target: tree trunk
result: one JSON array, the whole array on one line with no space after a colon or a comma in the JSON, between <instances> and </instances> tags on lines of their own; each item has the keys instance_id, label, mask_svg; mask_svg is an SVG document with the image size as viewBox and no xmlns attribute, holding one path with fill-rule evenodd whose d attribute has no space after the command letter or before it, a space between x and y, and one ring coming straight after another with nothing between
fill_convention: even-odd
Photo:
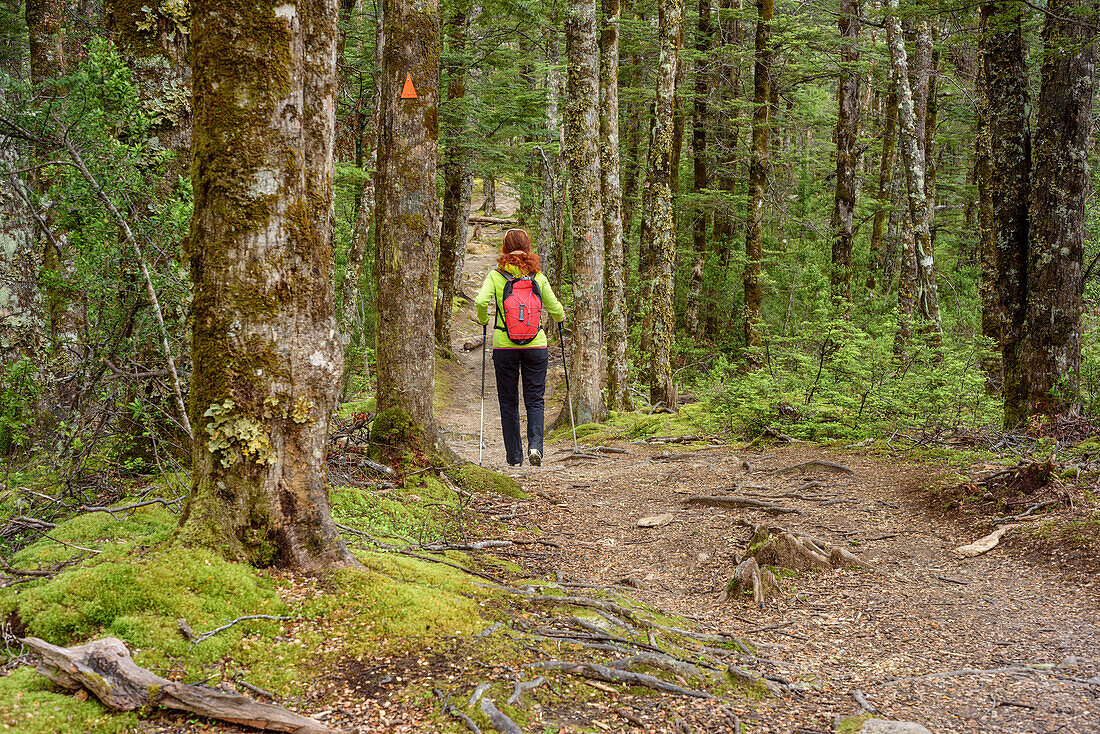
<instances>
[{"instance_id":1,"label":"tree trunk","mask_svg":"<svg viewBox=\"0 0 1100 734\"><path fill-rule=\"evenodd\" d=\"M696 46L695 95L693 117L692 142L695 204L693 208L693 257L686 312L686 326L692 336L698 338L702 333L703 321L700 317L706 263L708 219L713 205L703 197L709 185L707 151L707 129L711 122L708 112L708 94L715 77L707 69L713 44L713 32L710 0L699 0Z\"/></svg>"},{"instance_id":2,"label":"tree trunk","mask_svg":"<svg viewBox=\"0 0 1100 734\"><path fill-rule=\"evenodd\" d=\"M647 333L650 352L641 356L648 359L647 381L650 387L650 399L653 406L662 403L670 409L676 410L677 398L671 370L671 347L674 323L675 214L673 209L672 172L675 143L674 101L683 10L682 0L660 0L658 24L659 58L656 70L656 90L653 128L649 146L646 179L643 189L643 230L642 251L651 253L651 265L648 276L651 280L649 303L643 303L644 314L643 331Z\"/></svg>"},{"instance_id":3,"label":"tree trunk","mask_svg":"<svg viewBox=\"0 0 1100 734\"><path fill-rule=\"evenodd\" d=\"M1088 0L1051 0L1043 29L1044 48L1032 177L1032 203L1029 233L1028 302L1028 328L1025 359L1031 411L1052 416L1060 413L1074 415L1080 410L1079 381L1081 321L1083 306L1083 246L1086 196L1089 181L1088 142L1094 92L1097 51L1094 27L1088 25L1093 4Z\"/></svg>"},{"instance_id":4,"label":"tree trunk","mask_svg":"<svg viewBox=\"0 0 1100 734\"><path fill-rule=\"evenodd\" d=\"M746 260L743 276L744 302L744 345L749 367L754 369L760 365L752 350L762 346L761 324L762 318L762 294L760 280L763 240L764 202L769 164L769 126L770 70L773 56L770 47L771 23L774 7L774 0L757 0L758 17L755 35L755 53L753 107L753 135L749 177L749 200L746 221Z\"/></svg>"},{"instance_id":5,"label":"tree trunk","mask_svg":"<svg viewBox=\"0 0 1100 734\"><path fill-rule=\"evenodd\" d=\"M450 54L459 60L450 66L446 103L442 107L443 133L446 142L443 163L444 197L443 197L437 294L434 318L436 346L447 356L451 355L451 329L455 291L455 265L466 245L463 235L469 212L463 206L463 188L469 163L467 112L464 102L466 68L465 53L469 7L466 2L459 2L453 6L445 28L450 44Z\"/></svg>"},{"instance_id":6,"label":"tree trunk","mask_svg":"<svg viewBox=\"0 0 1100 734\"><path fill-rule=\"evenodd\" d=\"M859 122L859 77L858 70L859 0L840 0L839 30L843 41L841 52L841 74L838 86L838 113L836 129L836 177L832 223L834 237L832 250L831 293L835 310L846 315L850 312L851 280L853 261L853 240L852 225L857 193L859 154L856 148Z\"/></svg>"},{"instance_id":7,"label":"tree trunk","mask_svg":"<svg viewBox=\"0 0 1100 734\"><path fill-rule=\"evenodd\" d=\"M885 104L881 154L875 208L869 247L869 263L866 283L868 290L873 291L876 285L876 272L885 272L883 258L883 235L892 196L892 184L896 162L897 142L897 85L892 73L890 75L889 88ZM883 291L889 286L884 277Z\"/></svg>"},{"instance_id":8,"label":"tree trunk","mask_svg":"<svg viewBox=\"0 0 1100 734\"><path fill-rule=\"evenodd\" d=\"M183 543L215 549L229 559L258 565L310 570L358 564L338 536L330 516L325 458L329 423L338 392L342 358L333 305L331 234L337 26L335 0L309 0L308 5L266 3L248 8L221 0L200 0L192 6L195 141L193 234L186 246L194 289L192 308L193 368L191 422L194 427L193 486L178 537Z\"/></svg>"},{"instance_id":9,"label":"tree trunk","mask_svg":"<svg viewBox=\"0 0 1100 734\"><path fill-rule=\"evenodd\" d=\"M434 353L433 314L439 206L435 183L438 160L438 105L440 44L438 0L384 0L385 43L381 63L382 106L378 152L378 187L376 241L376 289L379 315L377 333L378 412L371 438L396 447L418 446L426 452L445 448L437 431L434 413ZM418 98L401 99L406 78L411 78Z\"/></svg>"},{"instance_id":10,"label":"tree trunk","mask_svg":"<svg viewBox=\"0 0 1100 734\"><path fill-rule=\"evenodd\" d=\"M899 355L908 350L909 326L906 314L910 297L915 300L914 308L919 307L922 315L937 332L940 328L940 321L932 255L930 249L929 210L925 202L924 159L922 148L923 132L918 129L914 105L914 96L911 90L907 57L898 19L898 0L887 0L884 16L887 28L888 45L898 90L898 114L900 126L900 146L906 174L908 221L904 238L907 251L912 241L912 255L903 251L902 274L899 289L899 314L898 335L895 341L895 350ZM915 292L909 294L908 273L912 273Z\"/></svg>"},{"instance_id":11,"label":"tree trunk","mask_svg":"<svg viewBox=\"0 0 1100 734\"><path fill-rule=\"evenodd\" d=\"M998 290L998 255L994 230L993 184L991 163L990 114L991 94L985 69L985 50L988 40L984 37L989 31L985 16L987 6L983 6L979 32L983 35L983 42L979 48L975 72L975 117L974 178L978 192L976 208L978 237L977 256L980 272L979 292L981 304L981 332L999 351L1001 347L1001 306ZM1003 392L1003 367L1001 359L989 359L982 365L986 375L987 391L999 393ZM1026 262L1021 274L1026 275ZM1026 299L1022 305L1026 314Z\"/></svg>"},{"instance_id":12,"label":"tree trunk","mask_svg":"<svg viewBox=\"0 0 1100 734\"><path fill-rule=\"evenodd\" d=\"M483 189L484 199L483 208L486 216L491 216L497 211L496 200L496 180L492 177L487 175L483 177Z\"/></svg>"},{"instance_id":13,"label":"tree trunk","mask_svg":"<svg viewBox=\"0 0 1100 734\"><path fill-rule=\"evenodd\" d=\"M567 88L565 112L565 156L570 176L569 195L572 213L574 295L572 352L570 357L571 391L569 396L577 424L603 421L608 415L602 392L604 378L602 317L604 263L601 230L598 87L599 58L595 0L570 0L565 27L568 63ZM563 425L569 418L569 410L564 408L554 425Z\"/></svg>"},{"instance_id":14,"label":"tree trunk","mask_svg":"<svg viewBox=\"0 0 1100 734\"><path fill-rule=\"evenodd\" d=\"M1028 75L1022 27L1023 6L1015 2L993 2L981 5L981 20L984 31L981 35L982 69L986 118L983 133L978 140L982 144L984 195L988 200L989 253L994 277L988 288L992 291L992 332L1001 351L1006 429L1014 427L1028 416L1028 385L1020 359L1020 350L1026 327L1028 289L1027 284L1030 181L1030 143ZM983 308L983 332L986 320Z\"/></svg>"},{"instance_id":15,"label":"tree trunk","mask_svg":"<svg viewBox=\"0 0 1100 734\"><path fill-rule=\"evenodd\" d=\"M621 14L619 0L602 0L603 19L600 36L600 141L601 189L605 267L606 307L605 327L606 331L608 407L613 410L632 410L627 357L627 320L625 298L625 270L623 254L623 231L621 211L622 194L619 177L619 114L618 91L619 43L618 26Z\"/></svg>"},{"instance_id":16,"label":"tree trunk","mask_svg":"<svg viewBox=\"0 0 1100 734\"><path fill-rule=\"evenodd\" d=\"M718 48L715 61L715 104L717 108L711 117L714 122L713 131L709 141L714 152L710 158L714 163L712 174L715 189L722 192L715 197L714 205L712 239L714 243L714 255L718 266L717 287L725 291L735 234L735 197L737 185L741 105L741 68L731 60L740 51L739 47L742 41L742 28L739 16L742 5L741 0L719 0L718 21ZM707 309L707 331L717 333L729 323L730 315L716 296Z\"/></svg>"},{"instance_id":17,"label":"tree trunk","mask_svg":"<svg viewBox=\"0 0 1100 734\"><path fill-rule=\"evenodd\" d=\"M548 34L548 68L546 78L546 128L543 148L540 155L541 163L542 187L538 239L538 248L543 260L545 273L556 294L561 292L563 256L562 237L563 202L565 189L562 167L563 150L561 122L559 116L559 105L562 81L558 64L560 60L557 8L556 3L551 18L551 27Z\"/></svg>"}]
</instances>

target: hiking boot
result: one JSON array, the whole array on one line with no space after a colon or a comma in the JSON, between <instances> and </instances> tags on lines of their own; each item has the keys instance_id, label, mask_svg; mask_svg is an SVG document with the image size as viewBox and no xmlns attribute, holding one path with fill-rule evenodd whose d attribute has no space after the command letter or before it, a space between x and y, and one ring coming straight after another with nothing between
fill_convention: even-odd
<instances>
[{"instance_id":1,"label":"hiking boot","mask_svg":"<svg viewBox=\"0 0 1100 734\"><path fill-rule=\"evenodd\" d=\"M532 448L529 452L529 459L530 463L534 466L540 466L542 461L542 453L537 449Z\"/></svg>"}]
</instances>

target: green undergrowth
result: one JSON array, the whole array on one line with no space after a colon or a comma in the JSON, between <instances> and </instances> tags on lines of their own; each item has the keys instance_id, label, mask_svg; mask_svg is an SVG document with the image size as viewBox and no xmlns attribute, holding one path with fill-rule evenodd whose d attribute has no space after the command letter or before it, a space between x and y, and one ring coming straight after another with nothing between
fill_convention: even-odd
<instances>
[{"instance_id":1,"label":"green undergrowth","mask_svg":"<svg viewBox=\"0 0 1100 734\"><path fill-rule=\"evenodd\" d=\"M709 422L706 407L703 403L692 403L681 407L677 413L657 413L650 415L644 410L629 412L612 411L605 423L587 423L575 427L578 441L590 446L605 445L615 441L628 441L657 436L680 436L706 432ZM572 439L572 428L567 424L548 433L548 440L563 441Z\"/></svg>"},{"instance_id":2,"label":"green undergrowth","mask_svg":"<svg viewBox=\"0 0 1100 734\"><path fill-rule=\"evenodd\" d=\"M135 713L110 713L94 700L79 701L70 694L60 690L30 667L15 669L9 676L0 677L0 720L3 724L3 731L24 734L57 734L61 732L94 732L98 734L120 734L134 730L139 720Z\"/></svg>"},{"instance_id":3,"label":"green undergrowth","mask_svg":"<svg viewBox=\"0 0 1100 734\"><path fill-rule=\"evenodd\" d=\"M376 412L377 408L376 398L372 397L367 397L346 402L340 405L336 413L337 419L346 419L360 413L371 413Z\"/></svg>"}]
</instances>

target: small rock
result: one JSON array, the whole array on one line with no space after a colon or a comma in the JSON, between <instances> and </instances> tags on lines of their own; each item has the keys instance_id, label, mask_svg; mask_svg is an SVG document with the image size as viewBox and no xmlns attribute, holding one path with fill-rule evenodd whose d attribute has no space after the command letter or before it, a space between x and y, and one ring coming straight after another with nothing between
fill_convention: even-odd
<instances>
[{"instance_id":1,"label":"small rock","mask_svg":"<svg viewBox=\"0 0 1100 734\"><path fill-rule=\"evenodd\" d=\"M870 719L864 722L859 734L931 734L930 730L917 723L894 721L875 719Z\"/></svg>"},{"instance_id":2,"label":"small rock","mask_svg":"<svg viewBox=\"0 0 1100 734\"><path fill-rule=\"evenodd\" d=\"M704 562L708 561L712 556L708 553L701 552L697 554L697 558L699 562Z\"/></svg>"},{"instance_id":3,"label":"small rock","mask_svg":"<svg viewBox=\"0 0 1100 734\"><path fill-rule=\"evenodd\" d=\"M636 523L638 527L662 527L669 524L674 519L674 515L669 513L659 515L641 518Z\"/></svg>"}]
</instances>

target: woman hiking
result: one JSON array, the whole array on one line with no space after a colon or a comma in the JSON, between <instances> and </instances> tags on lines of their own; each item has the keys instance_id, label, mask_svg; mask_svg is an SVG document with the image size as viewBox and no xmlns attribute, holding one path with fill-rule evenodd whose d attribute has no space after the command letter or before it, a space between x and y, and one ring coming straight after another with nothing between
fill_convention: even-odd
<instances>
[{"instance_id":1,"label":"woman hiking","mask_svg":"<svg viewBox=\"0 0 1100 734\"><path fill-rule=\"evenodd\" d=\"M527 418L528 458L532 465L541 465L543 455L544 397L548 358L546 333L540 327L541 311L545 309L556 322L564 321L564 310L545 276L540 271L540 259L531 251L528 233L520 228L506 231L497 267L489 273L475 299L478 322L483 325L489 322L488 309L490 299L496 302L496 318L493 333L493 361L508 465L519 466L524 462L520 426L518 384L522 377L523 397Z\"/></svg>"}]
</instances>

